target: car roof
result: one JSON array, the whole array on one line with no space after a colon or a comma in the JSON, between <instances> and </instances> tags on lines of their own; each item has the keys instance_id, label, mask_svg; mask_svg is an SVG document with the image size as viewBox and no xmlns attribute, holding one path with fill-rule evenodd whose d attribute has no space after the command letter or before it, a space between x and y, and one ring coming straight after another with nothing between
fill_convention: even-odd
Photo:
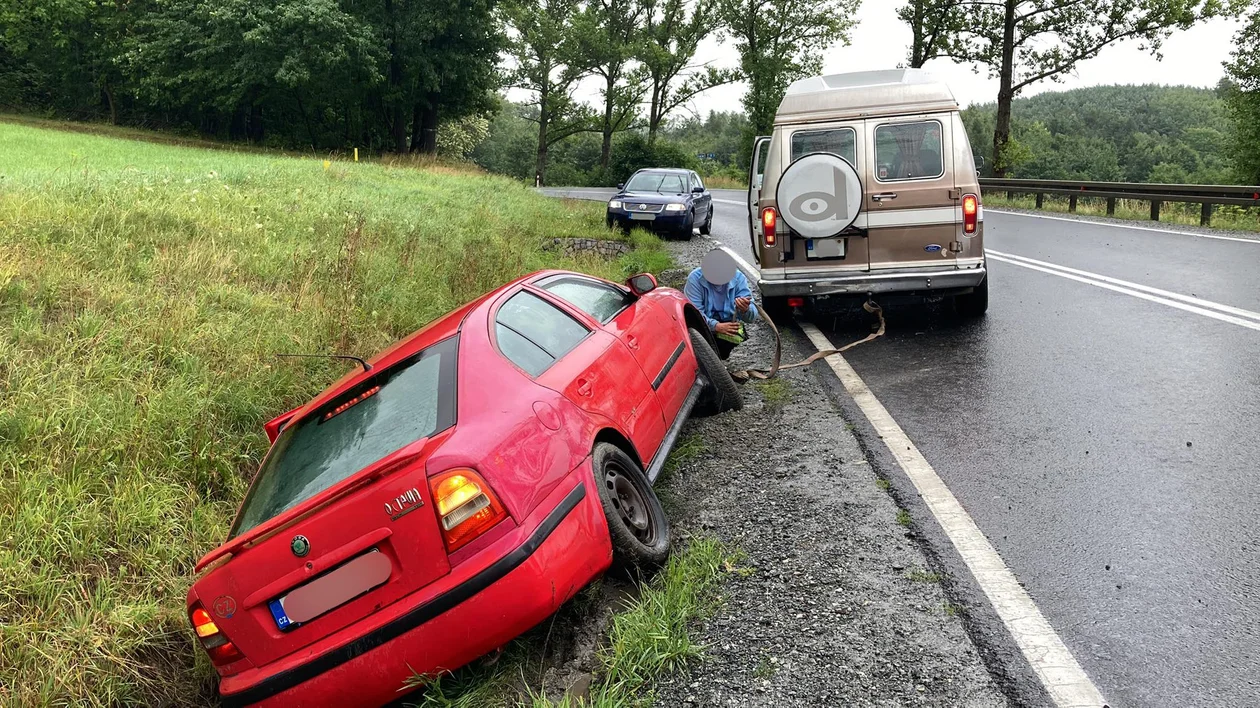
<instances>
[{"instance_id":1,"label":"car roof","mask_svg":"<svg viewBox=\"0 0 1260 708\"><path fill-rule=\"evenodd\" d=\"M635 174L643 172L651 172L688 175L693 171L685 168L642 168L644 169L637 170Z\"/></svg>"},{"instance_id":2,"label":"car roof","mask_svg":"<svg viewBox=\"0 0 1260 708\"><path fill-rule=\"evenodd\" d=\"M949 87L930 73L920 69L897 69L816 76L796 81L787 90L776 116L776 124L829 120L875 115L892 115L957 110L959 106Z\"/></svg>"}]
</instances>

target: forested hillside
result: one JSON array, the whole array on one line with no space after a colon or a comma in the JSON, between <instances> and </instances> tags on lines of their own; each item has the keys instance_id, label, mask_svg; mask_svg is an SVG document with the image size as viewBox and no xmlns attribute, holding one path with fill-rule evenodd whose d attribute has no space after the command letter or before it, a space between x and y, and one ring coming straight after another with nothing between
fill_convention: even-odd
<instances>
[{"instance_id":1,"label":"forested hillside","mask_svg":"<svg viewBox=\"0 0 1260 708\"><path fill-rule=\"evenodd\" d=\"M1050 92L1014 101L1013 109L1012 177L1028 178L1180 183L1230 183L1235 179L1230 158L1230 129L1223 89L1158 86L1122 86L1116 85ZM990 137L994 130L995 104L968 107L963 113L974 150L993 165Z\"/></svg>"}]
</instances>

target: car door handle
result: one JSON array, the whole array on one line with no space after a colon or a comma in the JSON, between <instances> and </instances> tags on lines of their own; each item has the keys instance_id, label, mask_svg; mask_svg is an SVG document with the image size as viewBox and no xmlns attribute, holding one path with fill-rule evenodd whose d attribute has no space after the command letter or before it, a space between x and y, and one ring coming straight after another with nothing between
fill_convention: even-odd
<instances>
[{"instance_id":1,"label":"car door handle","mask_svg":"<svg viewBox=\"0 0 1260 708\"><path fill-rule=\"evenodd\" d=\"M579 394L585 397L591 397L592 393L592 387L590 382L585 379L579 379L577 382L577 390Z\"/></svg>"},{"instance_id":2,"label":"car door handle","mask_svg":"<svg viewBox=\"0 0 1260 708\"><path fill-rule=\"evenodd\" d=\"M871 195L872 200L877 202L881 202L886 199L890 200L898 197L897 193L880 193Z\"/></svg>"},{"instance_id":3,"label":"car door handle","mask_svg":"<svg viewBox=\"0 0 1260 708\"><path fill-rule=\"evenodd\" d=\"M627 345L630 349L635 350L639 349L638 339L631 335L627 335L625 340Z\"/></svg>"}]
</instances>

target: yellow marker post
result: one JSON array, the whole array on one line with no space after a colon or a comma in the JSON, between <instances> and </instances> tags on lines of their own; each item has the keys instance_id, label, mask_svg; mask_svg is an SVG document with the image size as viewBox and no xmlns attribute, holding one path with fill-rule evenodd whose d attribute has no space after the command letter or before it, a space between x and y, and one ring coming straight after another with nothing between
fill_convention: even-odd
<instances>
[{"instance_id":1,"label":"yellow marker post","mask_svg":"<svg viewBox=\"0 0 1260 708\"><path fill-rule=\"evenodd\" d=\"M330 169L331 163L332 162L328 160L324 160L323 163L324 168L326 171Z\"/></svg>"},{"instance_id":2,"label":"yellow marker post","mask_svg":"<svg viewBox=\"0 0 1260 708\"><path fill-rule=\"evenodd\" d=\"M358 147L354 148L354 162L359 162L359 152Z\"/></svg>"}]
</instances>

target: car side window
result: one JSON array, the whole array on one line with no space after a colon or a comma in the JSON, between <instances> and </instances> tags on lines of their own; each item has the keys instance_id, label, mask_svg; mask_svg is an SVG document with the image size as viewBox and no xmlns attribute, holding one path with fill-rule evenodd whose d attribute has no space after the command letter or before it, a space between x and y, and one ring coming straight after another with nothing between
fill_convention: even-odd
<instances>
[{"instance_id":1,"label":"car side window","mask_svg":"<svg viewBox=\"0 0 1260 708\"><path fill-rule=\"evenodd\" d=\"M693 172L691 174L693 181L693 187L699 187L702 191L704 188L703 183L699 175Z\"/></svg>"},{"instance_id":2,"label":"car side window","mask_svg":"<svg viewBox=\"0 0 1260 708\"><path fill-rule=\"evenodd\" d=\"M539 287L555 295L604 324L610 321L634 301L632 295L607 284L589 280L562 276L546 280L538 284Z\"/></svg>"},{"instance_id":3,"label":"car side window","mask_svg":"<svg viewBox=\"0 0 1260 708\"><path fill-rule=\"evenodd\" d=\"M880 125L875 133L876 150L877 179L882 182L918 179L931 179L940 177L944 175L942 152L943 147L941 123L936 121Z\"/></svg>"},{"instance_id":4,"label":"car side window","mask_svg":"<svg viewBox=\"0 0 1260 708\"><path fill-rule=\"evenodd\" d=\"M533 376L540 374L578 345L590 333L584 326L555 306L528 292L521 292L511 298L499 308L496 318L496 335L500 350L508 359Z\"/></svg>"}]
</instances>

